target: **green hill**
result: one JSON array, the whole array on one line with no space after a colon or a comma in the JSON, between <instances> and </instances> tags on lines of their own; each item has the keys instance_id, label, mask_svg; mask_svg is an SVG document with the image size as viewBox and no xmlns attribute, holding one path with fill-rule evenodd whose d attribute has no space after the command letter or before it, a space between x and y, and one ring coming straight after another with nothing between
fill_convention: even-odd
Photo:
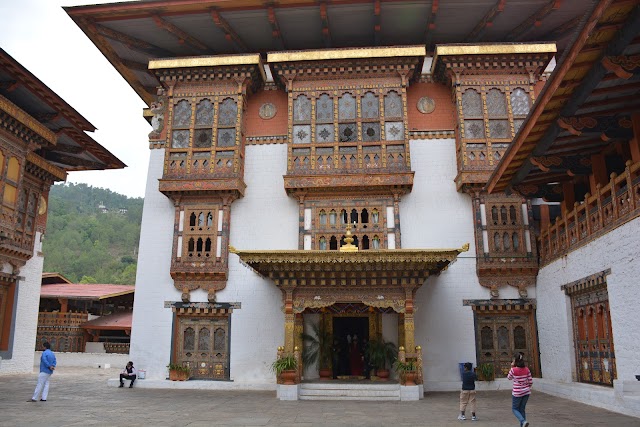
<instances>
[{"instance_id":1,"label":"green hill","mask_svg":"<svg viewBox=\"0 0 640 427\"><path fill-rule=\"evenodd\" d=\"M105 189L92 187L85 184L62 184L51 187L49 198L49 207L46 233L43 242L44 272L58 272L74 282L99 283L134 284L137 264L137 258L143 202L143 198L131 198Z\"/></svg>"}]
</instances>

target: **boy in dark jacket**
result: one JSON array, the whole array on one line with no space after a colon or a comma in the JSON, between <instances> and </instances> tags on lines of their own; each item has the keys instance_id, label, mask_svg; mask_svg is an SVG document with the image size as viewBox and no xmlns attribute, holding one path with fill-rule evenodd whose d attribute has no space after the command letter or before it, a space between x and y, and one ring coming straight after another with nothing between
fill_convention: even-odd
<instances>
[{"instance_id":1,"label":"boy in dark jacket","mask_svg":"<svg viewBox=\"0 0 640 427\"><path fill-rule=\"evenodd\" d=\"M476 409L476 399L475 382L477 379L476 374L472 370L472 364L468 362L464 364L464 371L462 374L462 390L460 394L460 415L458 416L458 420L466 420L465 413L467 405L469 405L472 413L472 421L478 421L475 413Z\"/></svg>"}]
</instances>

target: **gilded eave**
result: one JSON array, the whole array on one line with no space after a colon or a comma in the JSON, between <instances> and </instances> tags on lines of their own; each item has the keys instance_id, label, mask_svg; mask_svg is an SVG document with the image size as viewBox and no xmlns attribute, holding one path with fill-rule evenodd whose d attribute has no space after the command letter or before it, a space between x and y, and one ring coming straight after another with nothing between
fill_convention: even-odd
<instances>
[{"instance_id":1,"label":"gilded eave","mask_svg":"<svg viewBox=\"0 0 640 427\"><path fill-rule=\"evenodd\" d=\"M372 47L364 48L336 49L272 52L267 54L267 62L271 63L284 62L313 61L324 61L329 60L352 59L379 58L412 57L422 57L426 56L426 50L425 46L396 46L394 47Z\"/></svg>"},{"instance_id":2,"label":"gilded eave","mask_svg":"<svg viewBox=\"0 0 640 427\"><path fill-rule=\"evenodd\" d=\"M436 46L435 52L431 68L431 74L435 73L438 61L441 57L448 56L499 55L525 55L546 54L550 57L558 51L555 42L541 43L509 43L487 44L456 44L440 45Z\"/></svg>"},{"instance_id":3,"label":"gilded eave","mask_svg":"<svg viewBox=\"0 0 640 427\"><path fill-rule=\"evenodd\" d=\"M266 81L264 69L260 54L254 54L223 55L207 56L203 56L179 58L172 58L152 60L149 61L148 70L154 70L185 68L220 67L228 67L254 65L258 68L263 80Z\"/></svg>"},{"instance_id":4,"label":"gilded eave","mask_svg":"<svg viewBox=\"0 0 640 427\"><path fill-rule=\"evenodd\" d=\"M50 130L30 115L6 98L0 95L0 110L3 111L15 119L27 128L35 133L44 140L53 145L57 144L57 138L54 132Z\"/></svg>"},{"instance_id":5,"label":"gilded eave","mask_svg":"<svg viewBox=\"0 0 640 427\"><path fill-rule=\"evenodd\" d=\"M430 264L434 266L439 263L452 263L460 253L468 251L469 247L468 243L459 248L433 249L387 249L352 252L329 251L323 250L238 250L232 246L228 247L230 252L238 255L243 262L252 266L259 264L305 264L329 267L338 264L370 264L379 267L392 264Z\"/></svg>"}]
</instances>

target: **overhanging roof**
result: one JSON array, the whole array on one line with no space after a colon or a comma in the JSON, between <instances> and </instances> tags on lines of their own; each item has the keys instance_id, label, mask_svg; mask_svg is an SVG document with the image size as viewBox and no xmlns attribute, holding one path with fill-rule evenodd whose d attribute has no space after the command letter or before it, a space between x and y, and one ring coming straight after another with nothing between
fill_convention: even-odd
<instances>
[{"instance_id":1,"label":"overhanging roof","mask_svg":"<svg viewBox=\"0 0 640 427\"><path fill-rule=\"evenodd\" d=\"M90 321L84 323L80 326L85 329L96 330L131 330L132 324L132 312L121 312L99 317Z\"/></svg>"},{"instance_id":2,"label":"overhanging roof","mask_svg":"<svg viewBox=\"0 0 640 427\"><path fill-rule=\"evenodd\" d=\"M493 0L458 1L346 0L325 1L309 0L281 0L277 2L266 2L262 0L159 0L70 7L64 9L129 83L144 101L150 104L155 96L155 89L159 84L157 77L147 69L148 60L169 57L209 56L222 54L381 46L424 45L430 52L435 44L501 42L556 41L561 51L574 36L575 28L591 5L589 1L510 0L506 2Z\"/></svg>"},{"instance_id":3,"label":"overhanging roof","mask_svg":"<svg viewBox=\"0 0 640 427\"><path fill-rule=\"evenodd\" d=\"M40 298L64 298L76 300L94 300L94 301L126 295L133 294L135 289L134 286L126 285L96 284L78 284L59 283L55 284L45 285L41 286Z\"/></svg>"},{"instance_id":4,"label":"overhanging roof","mask_svg":"<svg viewBox=\"0 0 640 427\"><path fill-rule=\"evenodd\" d=\"M350 284L354 286L380 286L401 285L408 280L419 286L428 276L438 274L447 268L456 259L459 254L468 250L469 245L465 244L461 249L404 249L364 250L356 252L347 252L319 250L240 250L230 247L230 252L238 255L242 263L248 266L265 278L270 278L279 286L319 285L332 286L342 286Z\"/></svg>"},{"instance_id":5,"label":"overhanging roof","mask_svg":"<svg viewBox=\"0 0 640 427\"><path fill-rule=\"evenodd\" d=\"M105 148L84 132L94 131L95 127L53 91L8 54L0 47L0 109L7 112L26 125L43 135L47 143L33 154L50 164L67 171L113 169L126 167L123 163Z\"/></svg>"},{"instance_id":6,"label":"overhanging roof","mask_svg":"<svg viewBox=\"0 0 640 427\"><path fill-rule=\"evenodd\" d=\"M631 131L627 116L640 110L640 72L625 76L606 64L608 57L640 55L640 7L637 2L619 1L600 1L574 43L559 62L525 122L488 181L487 189L490 193L514 189L528 197L544 197L554 190L546 185L569 180L578 174L591 174L590 156L604 150L609 144L629 138ZM606 134L606 130L616 129L615 133ZM598 121L607 123L604 127ZM590 126L595 120L596 126Z\"/></svg>"}]
</instances>

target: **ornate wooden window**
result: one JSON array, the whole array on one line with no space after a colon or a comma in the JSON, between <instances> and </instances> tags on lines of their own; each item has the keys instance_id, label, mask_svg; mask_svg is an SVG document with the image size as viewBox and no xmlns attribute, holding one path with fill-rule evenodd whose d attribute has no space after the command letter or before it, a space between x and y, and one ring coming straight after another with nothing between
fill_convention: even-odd
<instances>
[{"instance_id":1,"label":"ornate wooden window","mask_svg":"<svg viewBox=\"0 0 640 427\"><path fill-rule=\"evenodd\" d=\"M613 380L617 378L616 363L610 313L606 276L611 273L609 269L563 286L561 287L571 299L574 341L575 346L578 381L602 385L613 386Z\"/></svg>"},{"instance_id":2,"label":"ornate wooden window","mask_svg":"<svg viewBox=\"0 0 640 427\"><path fill-rule=\"evenodd\" d=\"M538 375L536 334L531 310L512 310L508 313L502 314L494 314L476 308L475 312L476 320L476 348L478 364L487 363L494 364L496 377L501 378L506 377L510 368L513 354L517 352L523 352L528 365L533 375Z\"/></svg>"},{"instance_id":3,"label":"ornate wooden window","mask_svg":"<svg viewBox=\"0 0 640 427\"><path fill-rule=\"evenodd\" d=\"M230 375L229 366L229 358L230 336L229 332L230 314L215 314L194 316L182 315L177 315L176 338L173 353L173 363L191 367L191 378L198 379L215 379L228 380Z\"/></svg>"},{"instance_id":4,"label":"ornate wooden window","mask_svg":"<svg viewBox=\"0 0 640 427\"><path fill-rule=\"evenodd\" d=\"M481 169L494 165L501 159L508 145L523 122L530 109L531 98L529 93L519 86L510 90L508 86L494 87L474 86L461 89L460 95L461 114L460 123L464 160L463 164L466 168Z\"/></svg>"},{"instance_id":5,"label":"ornate wooden window","mask_svg":"<svg viewBox=\"0 0 640 427\"><path fill-rule=\"evenodd\" d=\"M190 101L186 99L178 99L173 103L172 114L172 126L165 170L165 175L181 177L190 176L203 176L211 174L226 174L238 172L238 167L235 160L239 156L238 137L238 118L239 112L235 97L226 97L219 101L213 96L207 96L200 98L194 98Z\"/></svg>"},{"instance_id":6,"label":"ornate wooden window","mask_svg":"<svg viewBox=\"0 0 640 427\"><path fill-rule=\"evenodd\" d=\"M290 153L291 158L289 169L302 171L313 170L328 172L335 169L348 170L390 167L395 168L406 168L405 119L403 96L398 90L377 89L375 90L361 90L337 91L332 95L326 92L312 93L304 93L296 92L291 95L292 111L290 116L292 145ZM392 142L383 146L382 141Z\"/></svg>"},{"instance_id":7,"label":"ornate wooden window","mask_svg":"<svg viewBox=\"0 0 640 427\"><path fill-rule=\"evenodd\" d=\"M359 202L322 200L323 201L307 201L307 209L311 208L312 225L310 229L301 230L302 234L311 236L311 246L307 249L328 250L337 250L344 242L347 224L351 225L354 238L353 244L357 246L362 250L387 248L389 233L395 233L395 227L387 228L387 206L393 206L393 200L377 199ZM334 206L339 203L343 206Z\"/></svg>"},{"instance_id":8,"label":"ornate wooden window","mask_svg":"<svg viewBox=\"0 0 640 427\"><path fill-rule=\"evenodd\" d=\"M222 232L219 228L219 221L218 217L223 212L216 206L210 206L199 208L195 206L184 210L185 223L183 227L179 227L183 232L178 235L179 239L176 257L188 262L210 260L214 260L220 257L221 253L218 246L221 245Z\"/></svg>"}]
</instances>

